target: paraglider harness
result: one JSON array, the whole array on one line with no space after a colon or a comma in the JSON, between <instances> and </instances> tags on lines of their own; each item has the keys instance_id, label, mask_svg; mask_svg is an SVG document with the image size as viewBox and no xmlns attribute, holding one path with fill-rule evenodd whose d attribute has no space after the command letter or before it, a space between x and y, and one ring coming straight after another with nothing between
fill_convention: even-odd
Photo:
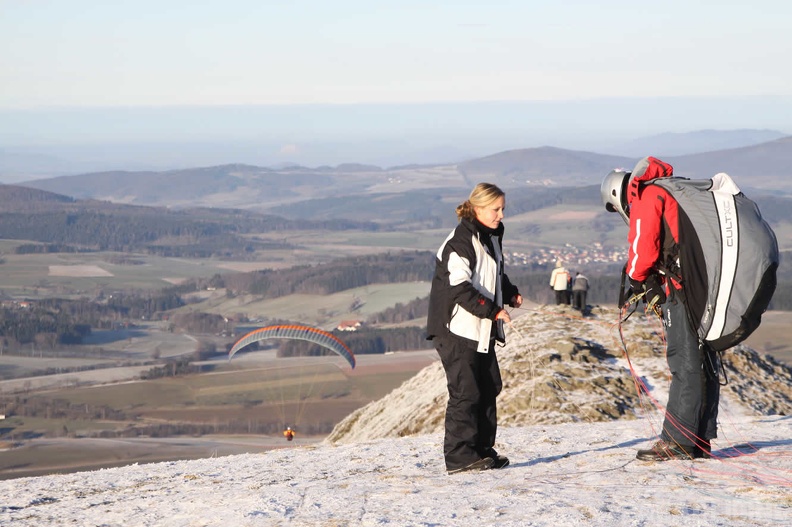
<instances>
[{"instance_id":1,"label":"paraglider harness","mask_svg":"<svg viewBox=\"0 0 792 527\"><path fill-rule=\"evenodd\" d=\"M656 271L683 286L678 290L673 286L668 288L672 294L681 294L691 326L697 336L700 345L720 353L744 341L761 324L761 317L768 307L777 285L776 275L779 262L779 251L775 233L762 216L756 203L747 197L727 174L720 173L707 180L693 180L676 177L659 177L635 183L642 186L651 185L659 186L676 202L678 210L678 243L666 236L662 254L667 255L665 260L656 266Z\"/></svg>"},{"instance_id":2,"label":"paraglider harness","mask_svg":"<svg viewBox=\"0 0 792 527\"><path fill-rule=\"evenodd\" d=\"M637 309L639 301L643 300L647 305L645 309L646 314L653 314L663 321L659 299L656 295L647 302L646 297L646 291L634 291L628 281L627 264L622 267L618 305L623 312L627 311L626 315L621 315L619 319L619 333L622 334L621 327ZM704 353L706 362L705 375L718 379L721 386L728 386L728 378L722 358L723 350L715 350L718 355L717 363L713 365L712 354ZM677 261L672 252L666 259L667 265L656 265L655 269L659 275L665 276L667 282L672 279L681 285L683 281ZM707 345L698 334L684 293L684 288L677 289L672 285L668 285L669 296L679 295L681 302L685 305L689 323L693 331L697 336L699 349L703 352L703 348ZM626 345L622 338L622 343L626 352ZM718 372L722 373L722 382Z\"/></svg>"},{"instance_id":3,"label":"paraglider harness","mask_svg":"<svg viewBox=\"0 0 792 527\"><path fill-rule=\"evenodd\" d=\"M638 304L642 299L647 305L644 312L653 314L662 321L663 317L657 297L651 298L647 303L646 296L646 291L634 291L627 278L627 266L625 263L621 273L621 283L619 289L619 308L622 313L619 317L619 335L622 335L622 346L627 354L627 346L624 341L621 327L632 315L638 308ZM715 350L718 354L717 364L713 364L712 355L708 353L703 353L707 364L704 370L706 375L717 380L721 386L729 385L729 378L726 373L726 369L723 363L723 350ZM677 273L672 273L666 266L656 266L658 273L665 276L670 277L681 284L683 278ZM683 304L687 306L684 289L679 290L672 286L668 286L671 295L678 295ZM708 344L697 336L699 350ZM688 320L695 333L695 329L692 325L692 319L688 315ZM724 374L721 382L719 374ZM690 312L686 307L685 311Z\"/></svg>"},{"instance_id":4,"label":"paraglider harness","mask_svg":"<svg viewBox=\"0 0 792 527\"><path fill-rule=\"evenodd\" d=\"M284 437L288 440L286 441L292 441L294 438L295 434L293 430L289 427L287 427L287 428L283 433Z\"/></svg>"}]
</instances>

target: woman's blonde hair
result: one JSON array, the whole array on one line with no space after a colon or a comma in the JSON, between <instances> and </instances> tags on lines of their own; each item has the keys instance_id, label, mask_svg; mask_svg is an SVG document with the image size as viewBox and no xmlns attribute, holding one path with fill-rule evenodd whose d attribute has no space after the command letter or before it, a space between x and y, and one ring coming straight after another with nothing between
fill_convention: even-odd
<instances>
[{"instance_id":1,"label":"woman's blonde hair","mask_svg":"<svg viewBox=\"0 0 792 527\"><path fill-rule=\"evenodd\" d=\"M468 199L456 207L456 212L458 219L466 218L464 219L472 220L476 218L474 207L486 207L499 198L505 196L504 192L494 184L482 182L477 184L472 191Z\"/></svg>"}]
</instances>

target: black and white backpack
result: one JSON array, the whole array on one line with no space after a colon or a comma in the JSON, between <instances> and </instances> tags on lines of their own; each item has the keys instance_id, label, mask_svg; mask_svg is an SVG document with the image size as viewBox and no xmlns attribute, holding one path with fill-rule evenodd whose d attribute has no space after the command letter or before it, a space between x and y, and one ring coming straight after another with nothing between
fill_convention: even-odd
<instances>
[{"instance_id":1,"label":"black and white backpack","mask_svg":"<svg viewBox=\"0 0 792 527\"><path fill-rule=\"evenodd\" d=\"M776 272L779 261L778 245L774 232L762 217L757 205L743 194L727 174L719 173L709 180L693 180L677 177L663 177L644 182L662 187L677 201L679 212L679 242L672 260L664 271L681 281L686 302L693 326L697 330L699 338L716 351L729 348L743 341L758 327L776 288Z\"/></svg>"}]
</instances>

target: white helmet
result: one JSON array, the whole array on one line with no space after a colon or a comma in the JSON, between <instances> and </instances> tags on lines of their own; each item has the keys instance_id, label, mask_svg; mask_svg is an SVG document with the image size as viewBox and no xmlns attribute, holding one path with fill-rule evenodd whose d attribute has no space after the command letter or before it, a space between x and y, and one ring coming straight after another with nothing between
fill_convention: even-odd
<instances>
[{"instance_id":1,"label":"white helmet","mask_svg":"<svg viewBox=\"0 0 792 527\"><path fill-rule=\"evenodd\" d=\"M606 209L610 212L618 212L629 226L629 210L627 198L627 187L632 173L619 169L614 169L603 180L601 186L601 198Z\"/></svg>"}]
</instances>

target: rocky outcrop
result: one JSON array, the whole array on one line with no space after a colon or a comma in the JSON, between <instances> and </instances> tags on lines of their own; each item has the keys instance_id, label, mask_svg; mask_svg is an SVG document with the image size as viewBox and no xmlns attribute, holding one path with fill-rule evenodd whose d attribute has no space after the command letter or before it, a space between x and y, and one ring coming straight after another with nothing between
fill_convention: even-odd
<instances>
[{"instance_id":1,"label":"rocky outcrop","mask_svg":"<svg viewBox=\"0 0 792 527\"><path fill-rule=\"evenodd\" d=\"M546 423L588 422L635 418L646 411L647 398L638 396L638 384L653 392L666 390L669 379L660 319L637 312L619 327L619 313L614 309L596 308L586 317L565 306L542 306L519 312L507 334L508 344L497 350L504 386L498 400L499 425L518 426ZM327 438L328 442L345 443L382 438L434 433L442 430L447 398L445 374L439 361L424 369L386 396L359 409L339 423ZM789 413L792 403L792 369L768 357L762 357L750 348L739 346L723 353L723 360L729 383L723 390L723 397L735 401L749 412L768 415ZM665 399L661 393L654 393L654 398Z\"/></svg>"},{"instance_id":2,"label":"rocky outcrop","mask_svg":"<svg viewBox=\"0 0 792 527\"><path fill-rule=\"evenodd\" d=\"M754 350L743 346L738 346L723 353L723 362L728 382L727 387L730 393L735 397L745 406L762 415L789 415L792 411L792 369L776 360L771 355L761 355Z\"/></svg>"}]
</instances>

